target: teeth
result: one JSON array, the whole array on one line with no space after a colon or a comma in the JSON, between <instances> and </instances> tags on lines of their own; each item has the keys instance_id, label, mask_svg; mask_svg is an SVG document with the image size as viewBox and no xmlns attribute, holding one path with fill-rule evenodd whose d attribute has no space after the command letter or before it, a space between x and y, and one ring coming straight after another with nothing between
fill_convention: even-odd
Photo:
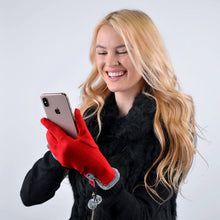
<instances>
[{"instance_id":1,"label":"teeth","mask_svg":"<svg viewBox=\"0 0 220 220\"><path fill-rule=\"evenodd\" d=\"M123 72L108 72L108 76L111 77L116 77L121 76L125 73Z\"/></svg>"}]
</instances>

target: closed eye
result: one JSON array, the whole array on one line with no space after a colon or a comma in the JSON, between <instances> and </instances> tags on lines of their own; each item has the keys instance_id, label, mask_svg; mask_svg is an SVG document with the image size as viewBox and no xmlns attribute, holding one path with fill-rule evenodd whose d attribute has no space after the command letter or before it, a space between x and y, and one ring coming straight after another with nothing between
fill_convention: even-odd
<instances>
[{"instance_id":1,"label":"closed eye","mask_svg":"<svg viewBox=\"0 0 220 220\"><path fill-rule=\"evenodd\" d=\"M106 52L97 52L98 55L106 55L108 53Z\"/></svg>"},{"instance_id":2,"label":"closed eye","mask_svg":"<svg viewBox=\"0 0 220 220\"><path fill-rule=\"evenodd\" d=\"M122 52L117 52L117 54L127 54L127 51L120 51Z\"/></svg>"}]
</instances>

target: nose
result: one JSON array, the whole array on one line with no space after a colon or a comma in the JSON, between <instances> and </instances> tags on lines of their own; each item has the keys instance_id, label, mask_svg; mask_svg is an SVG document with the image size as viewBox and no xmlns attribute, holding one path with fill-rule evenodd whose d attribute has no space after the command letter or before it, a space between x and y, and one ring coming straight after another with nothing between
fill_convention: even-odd
<instances>
[{"instance_id":1,"label":"nose","mask_svg":"<svg viewBox=\"0 0 220 220\"><path fill-rule=\"evenodd\" d=\"M119 61L117 55L110 53L108 53L106 57L106 65L109 66L115 66L119 65Z\"/></svg>"}]
</instances>

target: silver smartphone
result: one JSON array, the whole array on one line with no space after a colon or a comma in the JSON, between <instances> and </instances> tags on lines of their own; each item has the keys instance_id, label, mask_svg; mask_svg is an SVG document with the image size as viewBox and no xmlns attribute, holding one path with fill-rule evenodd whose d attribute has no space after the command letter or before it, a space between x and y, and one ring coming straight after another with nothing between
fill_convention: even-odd
<instances>
[{"instance_id":1,"label":"silver smartphone","mask_svg":"<svg viewBox=\"0 0 220 220\"><path fill-rule=\"evenodd\" d=\"M45 93L40 96L42 101L43 105L47 118L63 129L66 134L76 139L78 135L77 136L77 131L74 120L74 116L71 110L71 109L67 95L64 93Z\"/></svg>"}]
</instances>

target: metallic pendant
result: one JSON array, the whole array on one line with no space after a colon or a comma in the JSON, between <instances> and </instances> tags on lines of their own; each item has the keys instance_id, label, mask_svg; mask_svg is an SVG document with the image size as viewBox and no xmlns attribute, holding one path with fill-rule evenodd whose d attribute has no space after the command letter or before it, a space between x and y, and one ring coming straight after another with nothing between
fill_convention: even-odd
<instances>
[{"instance_id":1,"label":"metallic pendant","mask_svg":"<svg viewBox=\"0 0 220 220\"><path fill-rule=\"evenodd\" d=\"M96 196L92 196L94 197L90 199L88 203L88 208L92 210L96 209L96 208L102 201L102 197L98 195L94 195Z\"/></svg>"}]
</instances>

